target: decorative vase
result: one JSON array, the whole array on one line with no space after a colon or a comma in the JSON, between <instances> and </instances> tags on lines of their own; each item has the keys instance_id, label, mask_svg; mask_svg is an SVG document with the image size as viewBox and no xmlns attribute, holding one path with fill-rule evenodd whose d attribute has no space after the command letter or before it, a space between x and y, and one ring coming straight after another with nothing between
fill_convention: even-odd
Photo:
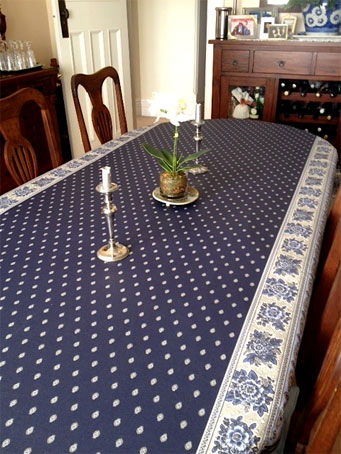
<instances>
[{"instance_id":1,"label":"decorative vase","mask_svg":"<svg viewBox=\"0 0 341 454\"><path fill-rule=\"evenodd\" d=\"M306 33L311 34L321 33L329 35L338 35L339 33L341 21L341 1L336 1L334 9L328 9L326 0L321 6L315 5L307 5L307 7L303 9L303 14Z\"/></svg>"},{"instance_id":2,"label":"decorative vase","mask_svg":"<svg viewBox=\"0 0 341 454\"><path fill-rule=\"evenodd\" d=\"M187 190L187 175L182 172L175 174L170 173L166 172L160 173L160 191L163 196L169 198L176 198L185 197Z\"/></svg>"}]
</instances>

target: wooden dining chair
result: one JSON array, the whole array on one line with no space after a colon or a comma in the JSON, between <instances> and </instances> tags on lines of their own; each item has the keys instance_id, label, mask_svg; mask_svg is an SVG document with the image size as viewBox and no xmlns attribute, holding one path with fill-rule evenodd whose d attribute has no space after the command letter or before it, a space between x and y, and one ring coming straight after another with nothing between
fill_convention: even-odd
<instances>
[{"instance_id":1,"label":"wooden dining chair","mask_svg":"<svg viewBox=\"0 0 341 454\"><path fill-rule=\"evenodd\" d=\"M339 298L333 299L329 299L331 288L341 261L341 212L340 208L341 198L341 191L339 189L329 216L322 244L320 260L311 298L306 324L297 362L296 371L296 376L297 382L301 390L301 396L308 395L315 381L325 355L331 337L337 322L341 315L341 306Z\"/></svg>"},{"instance_id":2,"label":"wooden dining chair","mask_svg":"<svg viewBox=\"0 0 341 454\"><path fill-rule=\"evenodd\" d=\"M296 366L296 378L300 391L296 407L291 422L285 452L296 453L327 453L330 446L336 438L340 425L340 416L338 412L340 403L340 376L341 359L339 355L340 347L340 331L341 309L340 299L341 291L341 193L339 189L329 215L321 248L320 261L311 299L305 328ZM328 411L322 412L326 406ZM323 435L324 430L329 436Z\"/></svg>"},{"instance_id":3,"label":"wooden dining chair","mask_svg":"<svg viewBox=\"0 0 341 454\"><path fill-rule=\"evenodd\" d=\"M90 75L82 74L76 74L71 77L71 88L82 140L85 152L90 151L91 149L89 138L84 119L78 95L78 89L79 85L83 86L90 98L92 105L92 123L97 136L101 144L109 141L113 139L113 129L112 120L109 109L103 104L102 89L104 81L108 78L112 78L115 88L117 109L118 113L121 134L127 133L127 125L124 106L121 89L119 76L116 70L112 67L106 67Z\"/></svg>"},{"instance_id":4,"label":"wooden dining chair","mask_svg":"<svg viewBox=\"0 0 341 454\"><path fill-rule=\"evenodd\" d=\"M341 319L339 318L328 346L324 360L317 379L313 389L303 408L298 408L294 413L288 435L286 448L284 452L294 454L308 453L313 454L325 454L330 453L334 445L341 427L341 416L340 412L341 404ZM329 298L336 298L340 303L341 281L341 267L339 267L330 294Z\"/></svg>"},{"instance_id":5,"label":"wooden dining chair","mask_svg":"<svg viewBox=\"0 0 341 454\"><path fill-rule=\"evenodd\" d=\"M31 88L24 88L19 90L7 97L0 99L0 132L5 140L4 151L3 149L5 165L16 184L20 185L36 177L38 173L37 168L37 160L35 152L32 145L22 134L20 124L20 116L23 106L29 102L33 102L37 104L40 109L41 114L51 160L52 166L56 167L61 164L56 137L54 131L52 120L47 102L42 93L35 89Z\"/></svg>"},{"instance_id":6,"label":"wooden dining chair","mask_svg":"<svg viewBox=\"0 0 341 454\"><path fill-rule=\"evenodd\" d=\"M338 223L341 218L341 185L340 185L335 196L327 222L321 250L320 259L320 263L325 261L331 245L336 229Z\"/></svg>"}]
</instances>

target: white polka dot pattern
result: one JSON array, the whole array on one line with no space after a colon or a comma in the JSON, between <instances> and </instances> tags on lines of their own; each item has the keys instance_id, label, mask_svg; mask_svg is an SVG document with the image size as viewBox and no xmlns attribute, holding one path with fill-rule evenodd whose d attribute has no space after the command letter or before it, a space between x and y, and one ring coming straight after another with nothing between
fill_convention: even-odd
<instances>
[{"instance_id":1,"label":"white polka dot pattern","mask_svg":"<svg viewBox=\"0 0 341 454\"><path fill-rule=\"evenodd\" d=\"M1 448L3 453L174 453L194 452L197 448L263 272L314 142L314 136L292 128L267 123L232 120L215 120L205 122L203 147L212 149L202 158L211 170L207 174L188 178L200 193L199 201L184 207L167 207L153 199L151 193L158 184L158 170L154 161L142 151L141 143L170 148L172 143L172 125L164 124L121 138L121 146L111 143L84 157L82 165L76 160L56 170L55 180L38 184L39 190L29 192L34 182L0 198L3 213L0 220L2 290L0 299L1 337L0 383L1 387ZM95 189L100 179L100 167L111 166L113 180L120 186L114 197L118 210L115 216L115 233L118 239L129 247L130 255L121 262L106 265L96 258L96 250L107 241L106 223L100 212L102 201ZM189 152L194 150L193 125L186 123L180 126L179 147Z\"/></svg>"}]
</instances>

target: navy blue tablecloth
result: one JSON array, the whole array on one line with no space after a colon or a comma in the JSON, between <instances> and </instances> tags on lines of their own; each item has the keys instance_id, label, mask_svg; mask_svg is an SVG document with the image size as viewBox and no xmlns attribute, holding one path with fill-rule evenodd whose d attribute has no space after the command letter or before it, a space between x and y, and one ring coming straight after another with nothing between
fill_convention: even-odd
<instances>
[{"instance_id":1,"label":"navy blue tablecloth","mask_svg":"<svg viewBox=\"0 0 341 454\"><path fill-rule=\"evenodd\" d=\"M26 187L27 198L19 203L8 202L16 195L2 197L1 236L1 360L0 365L1 383L1 453L56 454L72 452L83 454L108 453L175 453L196 452L223 378L264 269L316 138L298 129L268 123L232 120L205 121L202 147L212 150L200 159L210 168L208 173L189 177L189 184L199 190L200 198L190 206L168 207L152 198L152 191L158 184L159 170L153 160L141 150L141 144L148 143L157 147L172 147L173 126L165 123L139 133L125 142L108 144L96 154L86 154L79 169L75 160L64 166L55 182L33 183ZM106 264L97 259L96 252L108 239L106 223L101 211L103 200L95 188L100 181L100 168L106 165L112 168L112 178L120 187L113 197L118 210L115 216L115 233L118 240L129 247L130 255L121 262ZM179 129L179 148L187 153L194 151L194 127L186 122ZM40 190L30 192L34 185Z\"/></svg>"}]
</instances>

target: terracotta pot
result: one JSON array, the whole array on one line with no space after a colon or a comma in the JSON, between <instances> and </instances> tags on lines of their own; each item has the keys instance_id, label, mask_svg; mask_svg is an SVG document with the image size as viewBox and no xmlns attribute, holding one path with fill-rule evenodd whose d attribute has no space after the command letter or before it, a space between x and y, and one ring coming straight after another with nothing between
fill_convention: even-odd
<instances>
[{"instance_id":1,"label":"terracotta pot","mask_svg":"<svg viewBox=\"0 0 341 454\"><path fill-rule=\"evenodd\" d=\"M185 196L187 189L187 178L186 174L182 172L174 175L171 173L164 172L160 174L160 191L163 196L169 198L179 198Z\"/></svg>"}]
</instances>

